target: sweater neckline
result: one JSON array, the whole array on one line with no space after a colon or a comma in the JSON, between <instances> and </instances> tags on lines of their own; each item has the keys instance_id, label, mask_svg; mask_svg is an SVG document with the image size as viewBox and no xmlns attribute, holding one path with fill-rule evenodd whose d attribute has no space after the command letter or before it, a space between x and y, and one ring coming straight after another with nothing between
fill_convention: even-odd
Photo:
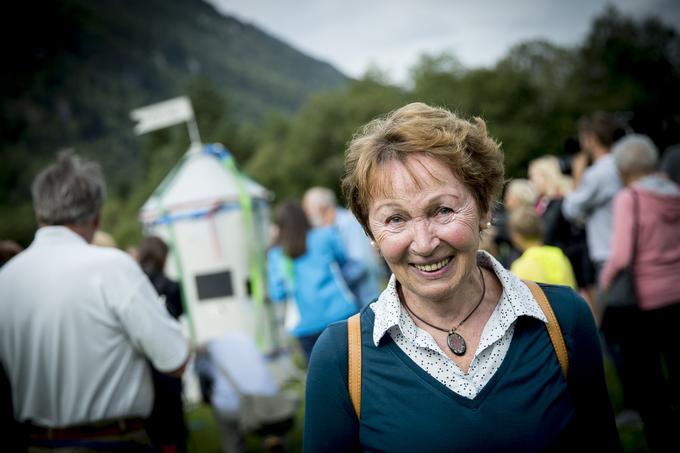
<instances>
[{"instance_id":1,"label":"sweater neckline","mask_svg":"<svg viewBox=\"0 0 680 453\"><path fill-rule=\"evenodd\" d=\"M481 390L471 399L458 394L424 370L407 355L394 341L388 334L381 339L379 347L384 347L389 350L421 379L427 383L436 391L460 404L474 409L482 405L484 401L493 390L498 382L517 359L517 355L518 345L522 340L524 336L524 330L516 326L511 343L504 359L500 366L491 378ZM370 318L370 323L373 324L375 316L372 310L365 310ZM518 317L515 323L523 323L523 317Z\"/></svg>"}]
</instances>

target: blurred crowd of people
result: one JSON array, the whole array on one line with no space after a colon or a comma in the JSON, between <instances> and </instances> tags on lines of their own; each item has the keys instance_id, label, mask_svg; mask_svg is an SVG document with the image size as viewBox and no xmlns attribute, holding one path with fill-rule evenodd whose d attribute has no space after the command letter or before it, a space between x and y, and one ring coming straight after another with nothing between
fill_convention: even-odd
<instances>
[{"instance_id":1,"label":"blurred crowd of people","mask_svg":"<svg viewBox=\"0 0 680 453\"><path fill-rule=\"evenodd\" d=\"M533 159L528 166L528 179L514 179L507 186L503 205L497 214L496 232L485 245L521 278L575 287L590 305L604 338L605 348L617 371L623 388L624 410L617 417L618 424L643 423L649 447L653 451L661 451L673 442L673 427L680 426L679 405L680 378L678 370L680 349L669 335L679 320L680 301L676 279L680 272L680 197L678 164L679 146L668 148L662 158L650 137L632 133L612 114L597 112L581 118L578 124L580 151L565 159L552 154ZM637 305L632 307L612 306L607 299L608 291L619 272L628 268L633 269Z\"/></svg>"},{"instance_id":2,"label":"blurred crowd of people","mask_svg":"<svg viewBox=\"0 0 680 453\"><path fill-rule=\"evenodd\" d=\"M181 286L164 273L169 247L160 237L147 237L127 254L116 249L114 238L98 230L105 189L98 166L72 155L60 155L58 162L44 170L33 183L34 206L40 228L27 251L11 240L0 241L0 355L3 371L3 422L16 424L13 448L40 451L78 446L92 449L123 448L129 451L186 452L188 431L184 419L182 374L190 358L190 349L177 321L184 314ZM568 159L550 154L528 162L528 178L511 180L480 245L521 279L571 287L586 300L603 335L605 348L616 368L623 387L625 409L619 420L639 414L651 451L662 451L672 440L673 428L680 425L680 351L672 333L680 320L680 297L676 280L680 270L680 145L667 149L662 158L650 137L632 133L613 115L597 111L578 122L580 150ZM374 243L352 213L340 206L332 189L313 186L301 200L282 200L274 213L271 243L266 256L267 295L282 315L280 321L307 361L321 333L332 323L347 319L377 299L390 274ZM236 422L240 391L273 395L280 391L252 340L227 335L201 348L198 371L208 384L204 393L218 418L224 452L245 452L244 434ZM619 308L608 304L607 293L620 270L633 268L637 305Z\"/></svg>"},{"instance_id":3,"label":"blurred crowd of people","mask_svg":"<svg viewBox=\"0 0 680 453\"><path fill-rule=\"evenodd\" d=\"M123 253L113 237L99 228L106 187L98 165L67 152L37 176L33 185L34 206L39 228L34 241L26 251L13 240L1 240L0 308L2 315L2 425L15 427L7 444L15 451L106 450L176 452L187 451L188 430L184 418L182 375L190 359L190 349L178 322L185 311L180 284L167 276L165 270L169 248L162 238L149 236ZM304 357L308 358L315 340L327 325L353 314L377 296L384 270L360 225L349 212L338 206L332 190L315 186L304 196L304 203L292 200L282 203L276 212L267 268L270 301L284 306L286 327ZM223 337L211 339L196 351L195 366L204 400L212 406L225 453L246 452L245 433L239 417L243 395L275 396L281 389L252 337L228 331ZM288 411L286 420L263 431L266 451L281 451L283 434L290 428L294 414Z\"/></svg>"}]
</instances>

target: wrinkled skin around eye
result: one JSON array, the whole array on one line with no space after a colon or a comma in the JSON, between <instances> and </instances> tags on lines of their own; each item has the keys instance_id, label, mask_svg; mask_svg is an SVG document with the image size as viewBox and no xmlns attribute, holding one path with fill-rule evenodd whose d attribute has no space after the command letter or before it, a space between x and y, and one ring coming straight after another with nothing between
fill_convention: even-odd
<instances>
[{"instance_id":1,"label":"wrinkled skin around eye","mask_svg":"<svg viewBox=\"0 0 680 453\"><path fill-rule=\"evenodd\" d=\"M401 162L389 162L384 164L383 171L389 172L392 189L388 196L374 197L369 204L369 227L383 257L401 285L405 296L410 302L416 299L426 303L451 300L457 292L471 284L472 271L476 269L476 254L479 244L480 222L488 221L488 214L482 219L474 198L469 190L440 162L429 156L409 157L419 162L409 165L410 173ZM421 266L449 263L438 272L424 272ZM412 175L417 178L418 184L413 180Z\"/></svg>"},{"instance_id":2,"label":"wrinkled skin around eye","mask_svg":"<svg viewBox=\"0 0 680 453\"><path fill-rule=\"evenodd\" d=\"M381 237L402 233L417 227L419 223L427 223L426 227L430 229L440 226L445 226L453 222L461 222L467 226L470 231L477 227L476 222L479 216L476 213L476 207L472 201L472 199L468 199L462 207L455 208L444 205L438 207L433 212L414 216L401 211L388 214L387 211L383 213L384 221L379 217L375 219L369 218L370 227L372 231L377 243L381 243ZM448 203L453 206L459 203ZM406 199L404 204L408 204Z\"/></svg>"}]
</instances>

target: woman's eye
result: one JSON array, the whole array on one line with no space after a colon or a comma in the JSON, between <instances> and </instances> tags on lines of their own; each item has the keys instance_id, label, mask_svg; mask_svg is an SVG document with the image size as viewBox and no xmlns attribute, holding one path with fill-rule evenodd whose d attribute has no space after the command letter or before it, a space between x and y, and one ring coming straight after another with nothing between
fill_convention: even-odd
<instances>
[{"instance_id":1,"label":"woman's eye","mask_svg":"<svg viewBox=\"0 0 680 453\"><path fill-rule=\"evenodd\" d=\"M388 218L387 217L386 223L394 225L395 224L399 224L403 222L403 218L399 216L392 216Z\"/></svg>"},{"instance_id":2,"label":"woman's eye","mask_svg":"<svg viewBox=\"0 0 680 453\"><path fill-rule=\"evenodd\" d=\"M436 214L439 215L449 215L455 212L450 208L446 207L441 207L436 210Z\"/></svg>"}]
</instances>

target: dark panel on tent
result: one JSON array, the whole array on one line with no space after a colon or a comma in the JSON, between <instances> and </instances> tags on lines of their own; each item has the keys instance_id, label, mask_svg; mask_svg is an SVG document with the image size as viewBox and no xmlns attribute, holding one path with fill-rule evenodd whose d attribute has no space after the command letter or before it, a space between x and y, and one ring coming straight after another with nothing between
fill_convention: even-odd
<instances>
[{"instance_id":1,"label":"dark panel on tent","mask_svg":"<svg viewBox=\"0 0 680 453\"><path fill-rule=\"evenodd\" d=\"M198 275L195 277L198 296L198 300L233 296L234 292L233 291L232 276L230 271L224 271L215 273Z\"/></svg>"}]
</instances>

